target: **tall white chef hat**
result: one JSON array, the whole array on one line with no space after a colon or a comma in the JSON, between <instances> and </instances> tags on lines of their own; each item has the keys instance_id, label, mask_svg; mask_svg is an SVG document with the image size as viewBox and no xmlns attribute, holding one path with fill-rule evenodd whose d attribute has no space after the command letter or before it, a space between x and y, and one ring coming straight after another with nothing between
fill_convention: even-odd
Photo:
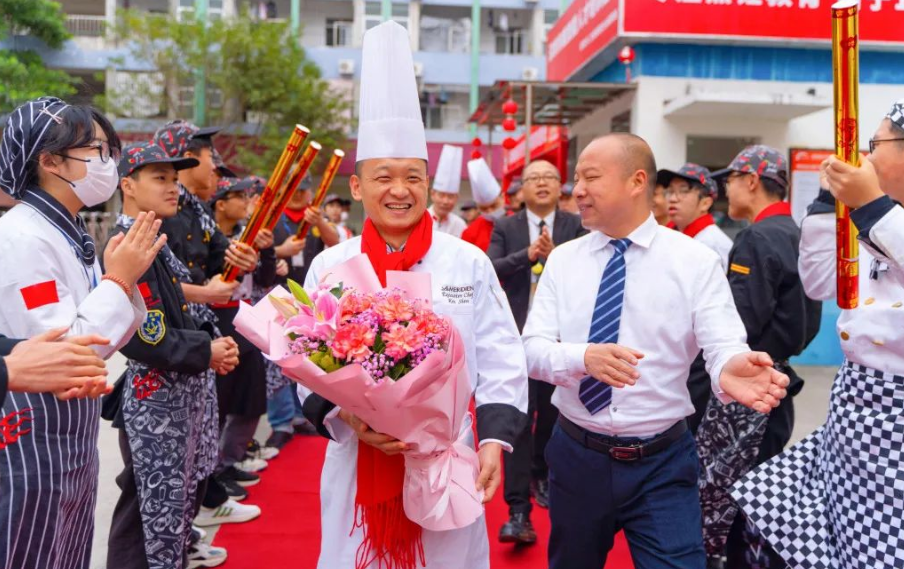
<instances>
[{"instance_id":1,"label":"tall white chef hat","mask_svg":"<svg viewBox=\"0 0 904 569\"><path fill-rule=\"evenodd\" d=\"M359 122L356 161L378 158L415 158L428 159L426 139L420 106L408 31L396 22L388 21L368 30L364 36L359 109Z\"/></svg>"},{"instance_id":2,"label":"tall white chef hat","mask_svg":"<svg viewBox=\"0 0 904 569\"><path fill-rule=\"evenodd\" d=\"M444 145L441 154L433 181L433 189L442 193L459 194L461 179L461 167L463 156L463 150L460 146Z\"/></svg>"},{"instance_id":3,"label":"tall white chef hat","mask_svg":"<svg viewBox=\"0 0 904 569\"><path fill-rule=\"evenodd\" d=\"M497 199L501 192L500 185L493 175L487 163L482 158L469 161L467 167L473 195L475 202L479 205L490 205Z\"/></svg>"}]
</instances>

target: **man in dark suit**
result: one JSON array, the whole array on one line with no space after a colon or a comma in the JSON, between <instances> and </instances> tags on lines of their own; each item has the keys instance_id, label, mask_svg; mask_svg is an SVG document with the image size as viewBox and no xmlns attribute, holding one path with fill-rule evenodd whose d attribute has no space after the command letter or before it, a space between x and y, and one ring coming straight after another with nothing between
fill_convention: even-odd
<instances>
[{"instance_id":1,"label":"man in dark suit","mask_svg":"<svg viewBox=\"0 0 904 569\"><path fill-rule=\"evenodd\" d=\"M555 246L585 234L579 215L558 211L557 206L561 193L561 180L559 172L550 162L534 161L524 170L522 191L526 207L512 216L498 220L495 225L488 254L506 293L519 329L523 330L534 291L545 261ZM548 507L548 476L544 453L558 414L551 402L554 385L529 379L528 424L515 443L513 453L504 456L505 478L504 496L510 510L510 519L500 530L499 538L501 542L528 544L536 542L536 535L530 520L532 505L530 499L532 481L534 485L534 495L540 507ZM536 415L536 429L534 433L534 419Z\"/></svg>"}]
</instances>

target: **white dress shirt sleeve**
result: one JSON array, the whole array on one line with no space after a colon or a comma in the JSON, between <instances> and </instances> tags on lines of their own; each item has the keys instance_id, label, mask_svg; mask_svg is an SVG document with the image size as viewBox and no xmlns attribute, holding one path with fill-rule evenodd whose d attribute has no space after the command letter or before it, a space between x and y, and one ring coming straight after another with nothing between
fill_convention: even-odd
<instances>
[{"instance_id":1,"label":"white dress shirt sleeve","mask_svg":"<svg viewBox=\"0 0 904 569\"><path fill-rule=\"evenodd\" d=\"M900 278L904 279L904 208L896 206L873 226L869 233L869 238L884 255L881 256L888 262L890 271L897 273Z\"/></svg>"},{"instance_id":2,"label":"white dress shirt sleeve","mask_svg":"<svg viewBox=\"0 0 904 569\"><path fill-rule=\"evenodd\" d=\"M808 215L802 222L798 264L799 274L807 296L815 300L828 300L836 298L836 260L835 217L832 213Z\"/></svg>"},{"instance_id":3,"label":"white dress shirt sleeve","mask_svg":"<svg viewBox=\"0 0 904 569\"><path fill-rule=\"evenodd\" d=\"M695 290L693 312L693 327L698 346L703 352L707 371L711 377L713 393L725 404L733 400L721 389L719 378L726 363L733 357L751 351L746 342L746 330L737 310L726 275L722 271L717 257L713 256L706 267L699 271Z\"/></svg>"},{"instance_id":4,"label":"white dress shirt sleeve","mask_svg":"<svg viewBox=\"0 0 904 569\"><path fill-rule=\"evenodd\" d=\"M585 342L579 343L567 343L561 341L560 319L569 317L558 312L557 286L561 279L568 278L567 261L555 249L548 259L538 285L523 333L523 340L529 377L565 387L576 387L587 374L584 362L584 356L589 344Z\"/></svg>"}]
</instances>

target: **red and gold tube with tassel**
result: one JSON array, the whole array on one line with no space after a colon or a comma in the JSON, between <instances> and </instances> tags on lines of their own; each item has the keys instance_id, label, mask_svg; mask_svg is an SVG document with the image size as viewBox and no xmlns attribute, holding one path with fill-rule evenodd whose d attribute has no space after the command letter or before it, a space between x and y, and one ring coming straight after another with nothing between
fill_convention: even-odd
<instances>
[{"instance_id":1,"label":"red and gold tube with tassel","mask_svg":"<svg viewBox=\"0 0 904 569\"><path fill-rule=\"evenodd\" d=\"M860 165L859 142L859 0L842 0L832 5L834 103L835 119L835 151L838 158L849 164L856 166ZM837 200L836 214L837 304L841 309L853 309L859 305L859 251L856 228L851 221L849 208Z\"/></svg>"},{"instance_id":2,"label":"red and gold tube with tassel","mask_svg":"<svg viewBox=\"0 0 904 569\"><path fill-rule=\"evenodd\" d=\"M275 200L264 225L265 228L272 231L275 227L308 171L314 160L322 148L318 142L312 141L305 150L296 164L288 181L286 182Z\"/></svg>"},{"instance_id":3,"label":"red and gold tube with tassel","mask_svg":"<svg viewBox=\"0 0 904 569\"><path fill-rule=\"evenodd\" d=\"M319 208L321 207L336 175L339 167L345 155L342 150L336 149L330 159L322 177L320 184L311 204L313 206ZM295 237L298 240L304 240L310 228L310 224L304 220L299 226L298 230Z\"/></svg>"},{"instance_id":4,"label":"red and gold tube with tassel","mask_svg":"<svg viewBox=\"0 0 904 569\"><path fill-rule=\"evenodd\" d=\"M304 142L310 132L306 127L296 124L294 129L271 175L254 211L239 240L241 243L253 246L256 236L263 227L271 211L278 192L282 186L292 164L297 158L300 153ZM240 270L228 263L223 272L223 281L232 283L237 277Z\"/></svg>"}]
</instances>

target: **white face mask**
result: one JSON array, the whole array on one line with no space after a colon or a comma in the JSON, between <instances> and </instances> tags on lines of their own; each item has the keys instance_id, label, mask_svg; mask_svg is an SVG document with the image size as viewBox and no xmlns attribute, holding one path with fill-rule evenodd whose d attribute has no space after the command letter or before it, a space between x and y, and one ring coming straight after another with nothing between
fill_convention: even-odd
<instances>
[{"instance_id":1,"label":"white face mask","mask_svg":"<svg viewBox=\"0 0 904 569\"><path fill-rule=\"evenodd\" d=\"M340 216L340 219L341 223L345 223L348 219L349 215L348 212L343 211Z\"/></svg>"},{"instance_id":2,"label":"white face mask","mask_svg":"<svg viewBox=\"0 0 904 569\"><path fill-rule=\"evenodd\" d=\"M106 162L101 161L100 158L94 158L86 162L87 173L85 177L74 182L58 176L65 181L70 184L76 196L87 207L93 207L106 202L113 196L118 185L119 179L116 162L112 158Z\"/></svg>"}]
</instances>

